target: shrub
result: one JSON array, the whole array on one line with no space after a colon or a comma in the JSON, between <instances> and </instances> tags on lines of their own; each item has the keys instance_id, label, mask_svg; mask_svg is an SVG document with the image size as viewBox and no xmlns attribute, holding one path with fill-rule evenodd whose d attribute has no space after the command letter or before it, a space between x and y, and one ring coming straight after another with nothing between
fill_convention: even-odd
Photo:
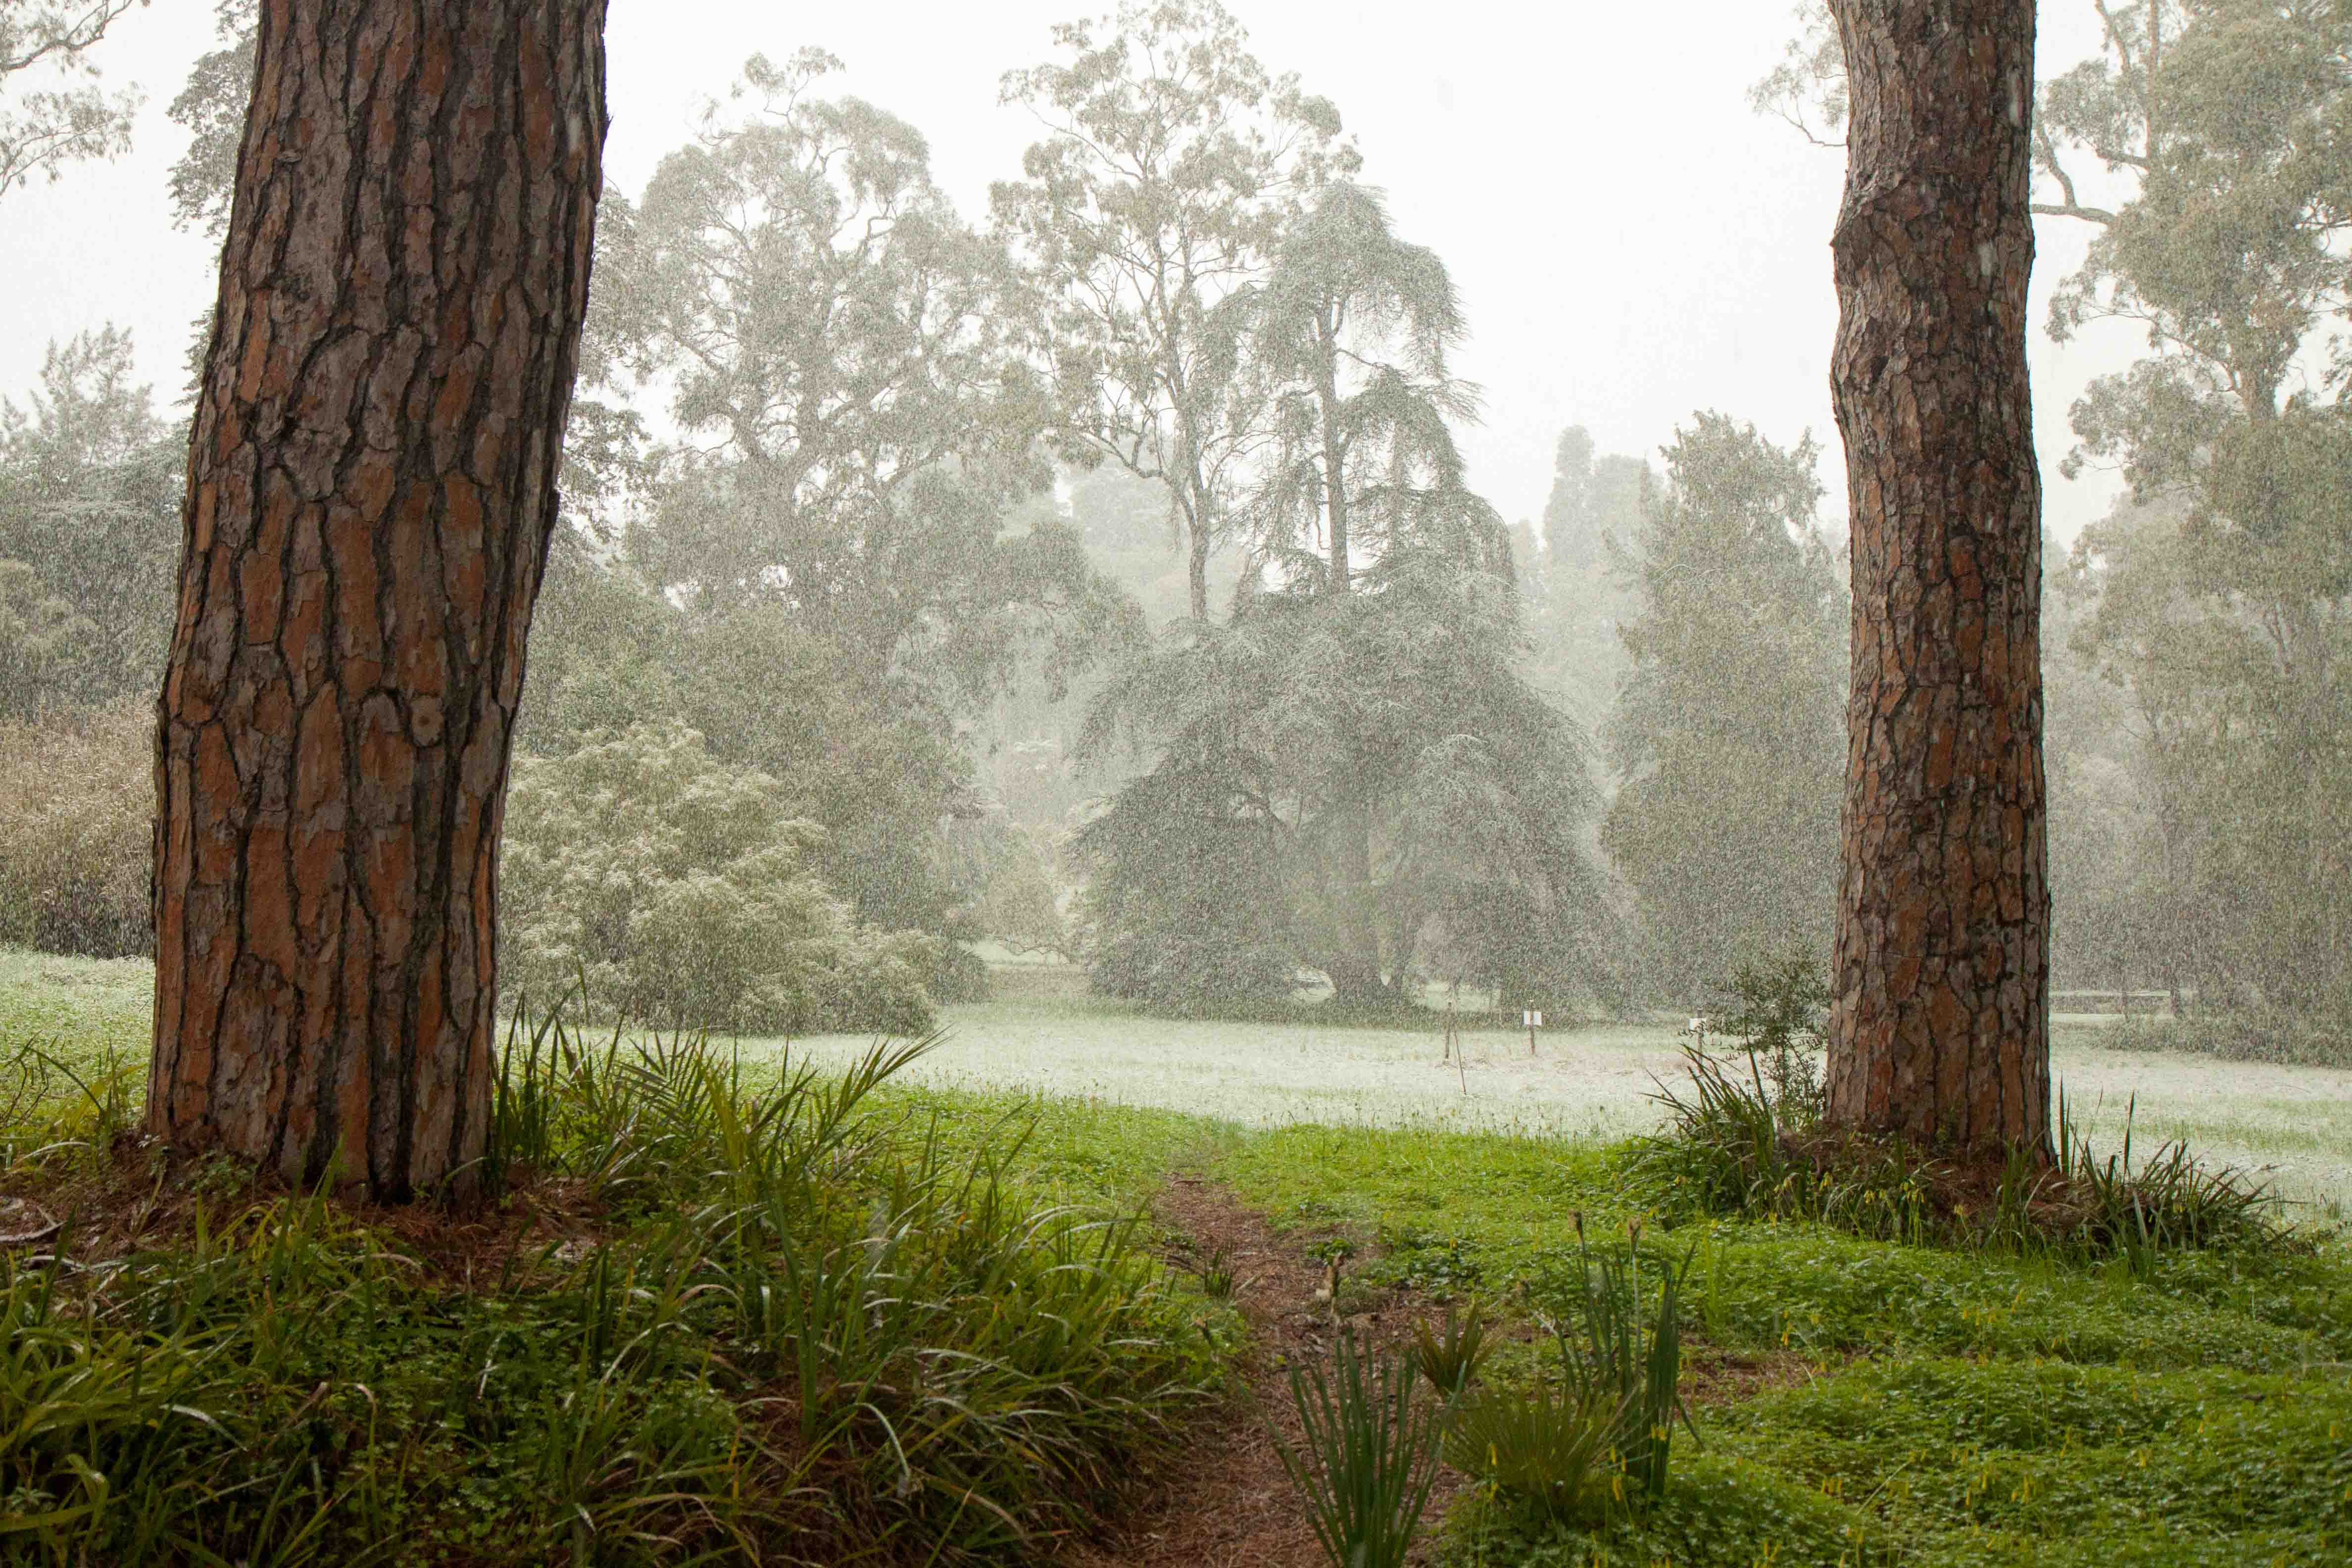
<instances>
[{"instance_id":1,"label":"shrub","mask_svg":"<svg viewBox=\"0 0 2352 1568\"><path fill-rule=\"evenodd\" d=\"M149 890L152 845L153 783L151 716L127 707L71 723L0 725L0 942L46 952L99 957L141 956L152 951Z\"/></svg>"},{"instance_id":2,"label":"shrub","mask_svg":"<svg viewBox=\"0 0 2352 1568\"><path fill-rule=\"evenodd\" d=\"M1411 1352L1385 1360L1357 1349L1353 1334L1343 1331L1338 1339L1329 1377L1319 1365L1292 1366L1288 1381L1305 1431L1308 1454L1303 1458L1277 1439L1276 1447L1286 1469L1308 1506L1309 1521L1334 1568L1402 1568L1435 1476L1435 1457L1445 1428L1444 1410L1414 1400L1418 1371Z\"/></svg>"},{"instance_id":3,"label":"shrub","mask_svg":"<svg viewBox=\"0 0 2352 1568\"><path fill-rule=\"evenodd\" d=\"M1730 1004L1718 1026L1742 1039L1759 1093L1766 1093L1780 1128L1807 1130L1819 1121L1825 1101L1820 1058L1825 1045L1822 1025L1831 993L1812 952L1799 948L1778 958L1744 962L1719 987Z\"/></svg>"},{"instance_id":4,"label":"shrub","mask_svg":"<svg viewBox=\"0 0 2352 1568\"><path fill-rule=\"evenodd\" d=\"M1619 1412L1596 1384L1558 1392L1540 1379L1532 1390L1486 1388L1465 1395L1453 1413L1444 1447L1447 1462L1500 1490L1531 1501L1547 1516L1562 1520L1573 1512L1591 1470L1609 1448Z\"/></svg>"},{"instance_id":5,"label":"shrub","mask_svg":"<svg viewBox=\"0 0 2352 1568\"><path fill-rule=\"evenodd\" d=\"M2107 1048L2189 1054L2223 1060L2352 1068L2352 1019L2299 1015L2280 1011L2218 1013L2195 1012L2176 1019L2158 1019L2137 1016L2081 1033L2080 1037Z\"/></svg>"},{"instance_id":6,"label":"shrub","mask_svg":"<svg viewBox=\"0 0 2352 1568\"><path fill-rule=\"evenodd\" d=\"M933 1014L924 978L939 966L938 940L912 931L879 932L861 926L804 865L823 832L796 815L774 779L715 763L694 731L672 723L597 736L565 758L519 758L509 799L503 875L503 976L508 989L553 997L583 977L596 1005L659 1023L692 1022L758 1034L877 1030L910 1035L928 1029Z\"/></svg>"}]
</instances>

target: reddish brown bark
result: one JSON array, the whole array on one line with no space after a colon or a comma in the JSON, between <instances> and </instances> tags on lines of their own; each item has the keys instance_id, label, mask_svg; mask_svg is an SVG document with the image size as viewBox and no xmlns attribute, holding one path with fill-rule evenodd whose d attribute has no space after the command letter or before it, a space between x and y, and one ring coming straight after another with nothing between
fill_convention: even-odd
<instances>
[{"instance_id":1,"label":"reddish brown bark","mask_svg":"<svg viewBox=\"0 0 2352 1568\"><path fill-rule=\"evenodd\" d=\"M194 421L177 619L158 724L155 1026L148 1124L176 1151L220 1147L301 1182L361 1179L379 1199L402 1200L447 1185L462 1196L486 1141L495 1000L497 867L506 774L529 624L556 513L555 480L585 300L604 122L601 0L266 0L212 339Z\"/></svg>"},{"instance_id":2,"label":"reddish brown bark","mask_svg":"<svg viewBox=\"0 0 2352 1568\"><path fill-rule=\"evenodd\" d=\"M1836 0L1851 89L1850 169L1832 247L1841 312L1832 384L1847 459L1853 539L1853 677L1828 1085L1832 1122L1951 1149L2048 1148L2048 927L2039 641L2040 500L2025 362L2034 16L2032 0Z\"/></svg>"}]
</instances>

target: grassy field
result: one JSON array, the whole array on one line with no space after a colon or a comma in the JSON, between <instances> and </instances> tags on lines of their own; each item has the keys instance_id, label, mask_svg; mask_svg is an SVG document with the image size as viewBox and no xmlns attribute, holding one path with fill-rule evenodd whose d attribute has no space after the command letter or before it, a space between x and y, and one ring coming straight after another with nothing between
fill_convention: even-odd
<instances>
[{"instance_id":1,"label":"grassy field","mask_svg":"<svg viewBox=\"0 0 2352 1568\"><path fill-rule=\"evenodd\" d=\"M1467 1031L1461 1062L1444 1060L1436 1027L1421 1030L1166 1020L1130 1015L1034 971L998 968L1000 999L945 1009L946 1042L911 1073L925 1083L989 1091L1008 1089L1204 1114L1258 1128L1300 1123L1409 1127L1606 1141L1654 1126L1654 1080L1675 1079L1682 1038L1673 1025L1604 1024L1541 1031L1532 1058L1523 1031ZM2352 1203L2352 1072L2107 1050L2096 1043L2113 1016L2062 1015L2053 1025L2053 1078L2100 1145L2119 1148L2128 1117L2135 1157L2168 1140L2185 1139L2204 1156L2255 1173L2295 1203ZM836 1058L866 1042L837 1037L792 1043ZM745 1041L746 1049L772 1054L783 1041Z\"/></svg>"},{"instance_id":2,"label":"grassy field","mask_svg":"<svg viewBox=\"0 0 2352 1568\"><path fill-rule=\"evenodd\" d=\"M1654 1126L1654 1079L1675 1079L1681 1038L1672 1025L1591 1025L1542 1031L1532 1058L1521 1031L1466 1031L1462 1061L1443 1060L1437 1029L1185 1021L1146 1017L1082 994L1070 971L1041 965L993 965L999 1000L945 1008L943 1045L907 1074L912 1082L991 1093L1010 1090L1207 1116L1257 1129L1299 1123L1397 1127L1605 1141ZM2060 1015L2053 1026L2053 1077L2100 1143L2118 1147L2129 1115L2135 1153L2181 1138L2205 1157L2256 1173L2293 1202L2352 1204L2352 1072L2108 1050L2096 1043L2113 1015ZM143 1054L152 1002L152 970L142 962L64 960L0 948L0 1044L44 1039L83 1059L112 1041ZM859 1037L789 1041L791 1047L838 1061L871 1043ZM745 1040L747 1055L773 1055L788 1042Z\"/></svg>"},{"instance_id":3,"label":"grassy field","mask_svg":"<svg viewBox=\"0 0 2352 1568\"><path fill-rule=\"evenodd\" d=\"M1647 1253L1689 1258L1685 1297L1699 1440L1678 1447L1665 1500L1644 1511L1601 1501L1558 1520L1474 1490L1436 1531L1437 1568L1870 1568L2336 1566L2352 1560L2352 1247L2318 1226L2316 1243L2080 1259L1874 1242L1811 1223L1685 1222ZM270 1211L215 1257L141 1262L160 1282L132 1300L212 1303L187 1331L219 1431L194 1432L188 1464L122 1439L172 1519L238 1518L239 1542L296 1540L326 1552L353 1509L407 1532L416 1562L686 1561L630 1508L734 1562L729 1541L783 1527L743 1503L774 1478L743 1461L770 1392L795 1376L741 1317L788 1279L743 1289L740 1238L694 1232L681 1214L715 1212L681 1174L720 1164L719 1143L644 1166L614 1163L574 1131L560 1194L598 1193L527 1293L496 1297L403 1258L419 1244L371 1220L328 1231L299 1205ZM1658 1213L1616 1135L1647 1125L1649 1074L1673 1068L1671 1027L1591 1027L1525 1035L1472 1033L1464 1064L1440 1062L1433 1031L1150 1021L1042 988L949 1012L946 1040L873 1102L929 1138L936 1169L973 1158L1046 1200L1132 1213L1181 1169L1211 1177L1300 1247L1357 1247L1357 1279L1402 1321L1427 1320L1439 1300L1475 1293L1522 1328L1570 1310L1584 1266L1568 1215L1622 1254L1628 1222ZM2071 1096L2113 1128L2137 1095L2138 1140L2188 1134L2203 1152L2270 1167L2289 1186L2342 1195L2352 1157L2352 1074L2107 1052L2077 1019L2061 1027L2055 1066ZM0 1045L37 1044L80 1069L143 1053L150 985L144 968L0 953ZM1178 1274L1088 1310L1192 1355L1232 1341L1233 1312ZM1068 1435L1073 1465L1108 1462L1136 1438L1111 1420ZM940 1256L939 1312L1001 1294L962 1279L953 1247ZM1508 1344L1488 1373L1507 1387L1536 1375L1542 1339ZM1034 1562L1023 1546L973 1538L943 1561ZM944 1355L1003 1331L994 1310L956 1318ZM856 1203L839 1206L848 1258L867 1257L871 1221ZM1014 1268L1027 1225L1013 1205L990 1268ZM605 1373L575 1349L597 1312L614 1352ZM1131 1398L1115 1357L1084 1363L1108 1399ZM0 1432L38 1415L0 1375ZM0 1446L0 1472L37 1471L45 1449ZM337 1456L325 1472L286 1470L285 1446ZM0 1497L0 1556L32 1514ZM264 1474L292 1474L294 1504L263 1503ZM881 1484L901 1461L865 1449L850 1456ZM580 1426L589 1392L604 1389L609 1427ZM816 1040L792 1048L842 1058L865 1041ZM908 1506L899 1531L959 1528ZM1048 1260L1031 1288L1057 1289L1068 1266ZM979 1466L1002 1448L993 1436L954 1459ZM658 1473L638 1461L652 1432L665 1444ZM313 1560L289 1548L249 1552L252 1562ZM774 1055L785 1043L744 1041L744 1058ZM0 1293L20 1313L36 1299L12 1284ZM42 1344L84 1332L53 1319ZM1031 1408L1004 1389L1003 1421ZM1024 1504L1050 1520L1050 1490ZM739 1387L743 1365L772 1381Z\"/></svg>"}]
</instances>

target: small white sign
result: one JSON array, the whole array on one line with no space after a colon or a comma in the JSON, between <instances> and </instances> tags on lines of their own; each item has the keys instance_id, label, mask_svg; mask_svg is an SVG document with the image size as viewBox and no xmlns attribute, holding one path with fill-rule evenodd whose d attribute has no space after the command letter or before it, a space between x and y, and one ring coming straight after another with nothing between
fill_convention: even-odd
<instances>
[{"instance_id":1,"label":"small white sign","mask_svg":"<svg viewBox=\"0 0 2352 1568\"><path fill-rule=\"evenodd\" d=\"M1543 1016L1540 1011L1531 1010L1523 1010L1523 1027L1537 1028L1543 1026Z\"/></svg>"}]
</instances>

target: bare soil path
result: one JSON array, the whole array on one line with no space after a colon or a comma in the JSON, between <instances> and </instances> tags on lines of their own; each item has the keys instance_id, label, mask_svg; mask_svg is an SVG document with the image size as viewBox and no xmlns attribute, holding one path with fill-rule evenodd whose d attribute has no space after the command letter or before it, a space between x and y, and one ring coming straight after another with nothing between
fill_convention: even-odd
<instances>
[{"instance_id":1,"label":"bare soil path","mask_svg":"<svg viewBox=\"0 0 2352 1568\"><path fill-rule=\"evenodd\" d=\"M1343 1236L1337 1228L1279 1232L1221 1185L1197 1173L1180 1173L1154 1198L1152 1218L1171 1238L1170 1262L1193 1267L1221 1253L1240 1284L1235 1300L1251 1334L1238 1367L1237 1386L1221 1405L1197 1418L1166 1470L1150 1478L1144 1500L1108 1539L1070 1548L1060 1560L1070 1568L1320 1568L1326 1560L1275 1445L1275 1432L1297 1452L1303 1436L1286 1378L1289 1364L1327 1357L1339 1324L1328 1300L1318 1298L1329 1279L1318 1246ZM1348 1329L1385 1354L1411 1341L1414 1319L1398 1292L1378 1292L1345 1321ZM1424 1530L1470 1483L1446 1470L1433 1489ZM1368 1248L1349 1258L1341 1278L1370 1260Z\"/></svg>"}]
</instances>

